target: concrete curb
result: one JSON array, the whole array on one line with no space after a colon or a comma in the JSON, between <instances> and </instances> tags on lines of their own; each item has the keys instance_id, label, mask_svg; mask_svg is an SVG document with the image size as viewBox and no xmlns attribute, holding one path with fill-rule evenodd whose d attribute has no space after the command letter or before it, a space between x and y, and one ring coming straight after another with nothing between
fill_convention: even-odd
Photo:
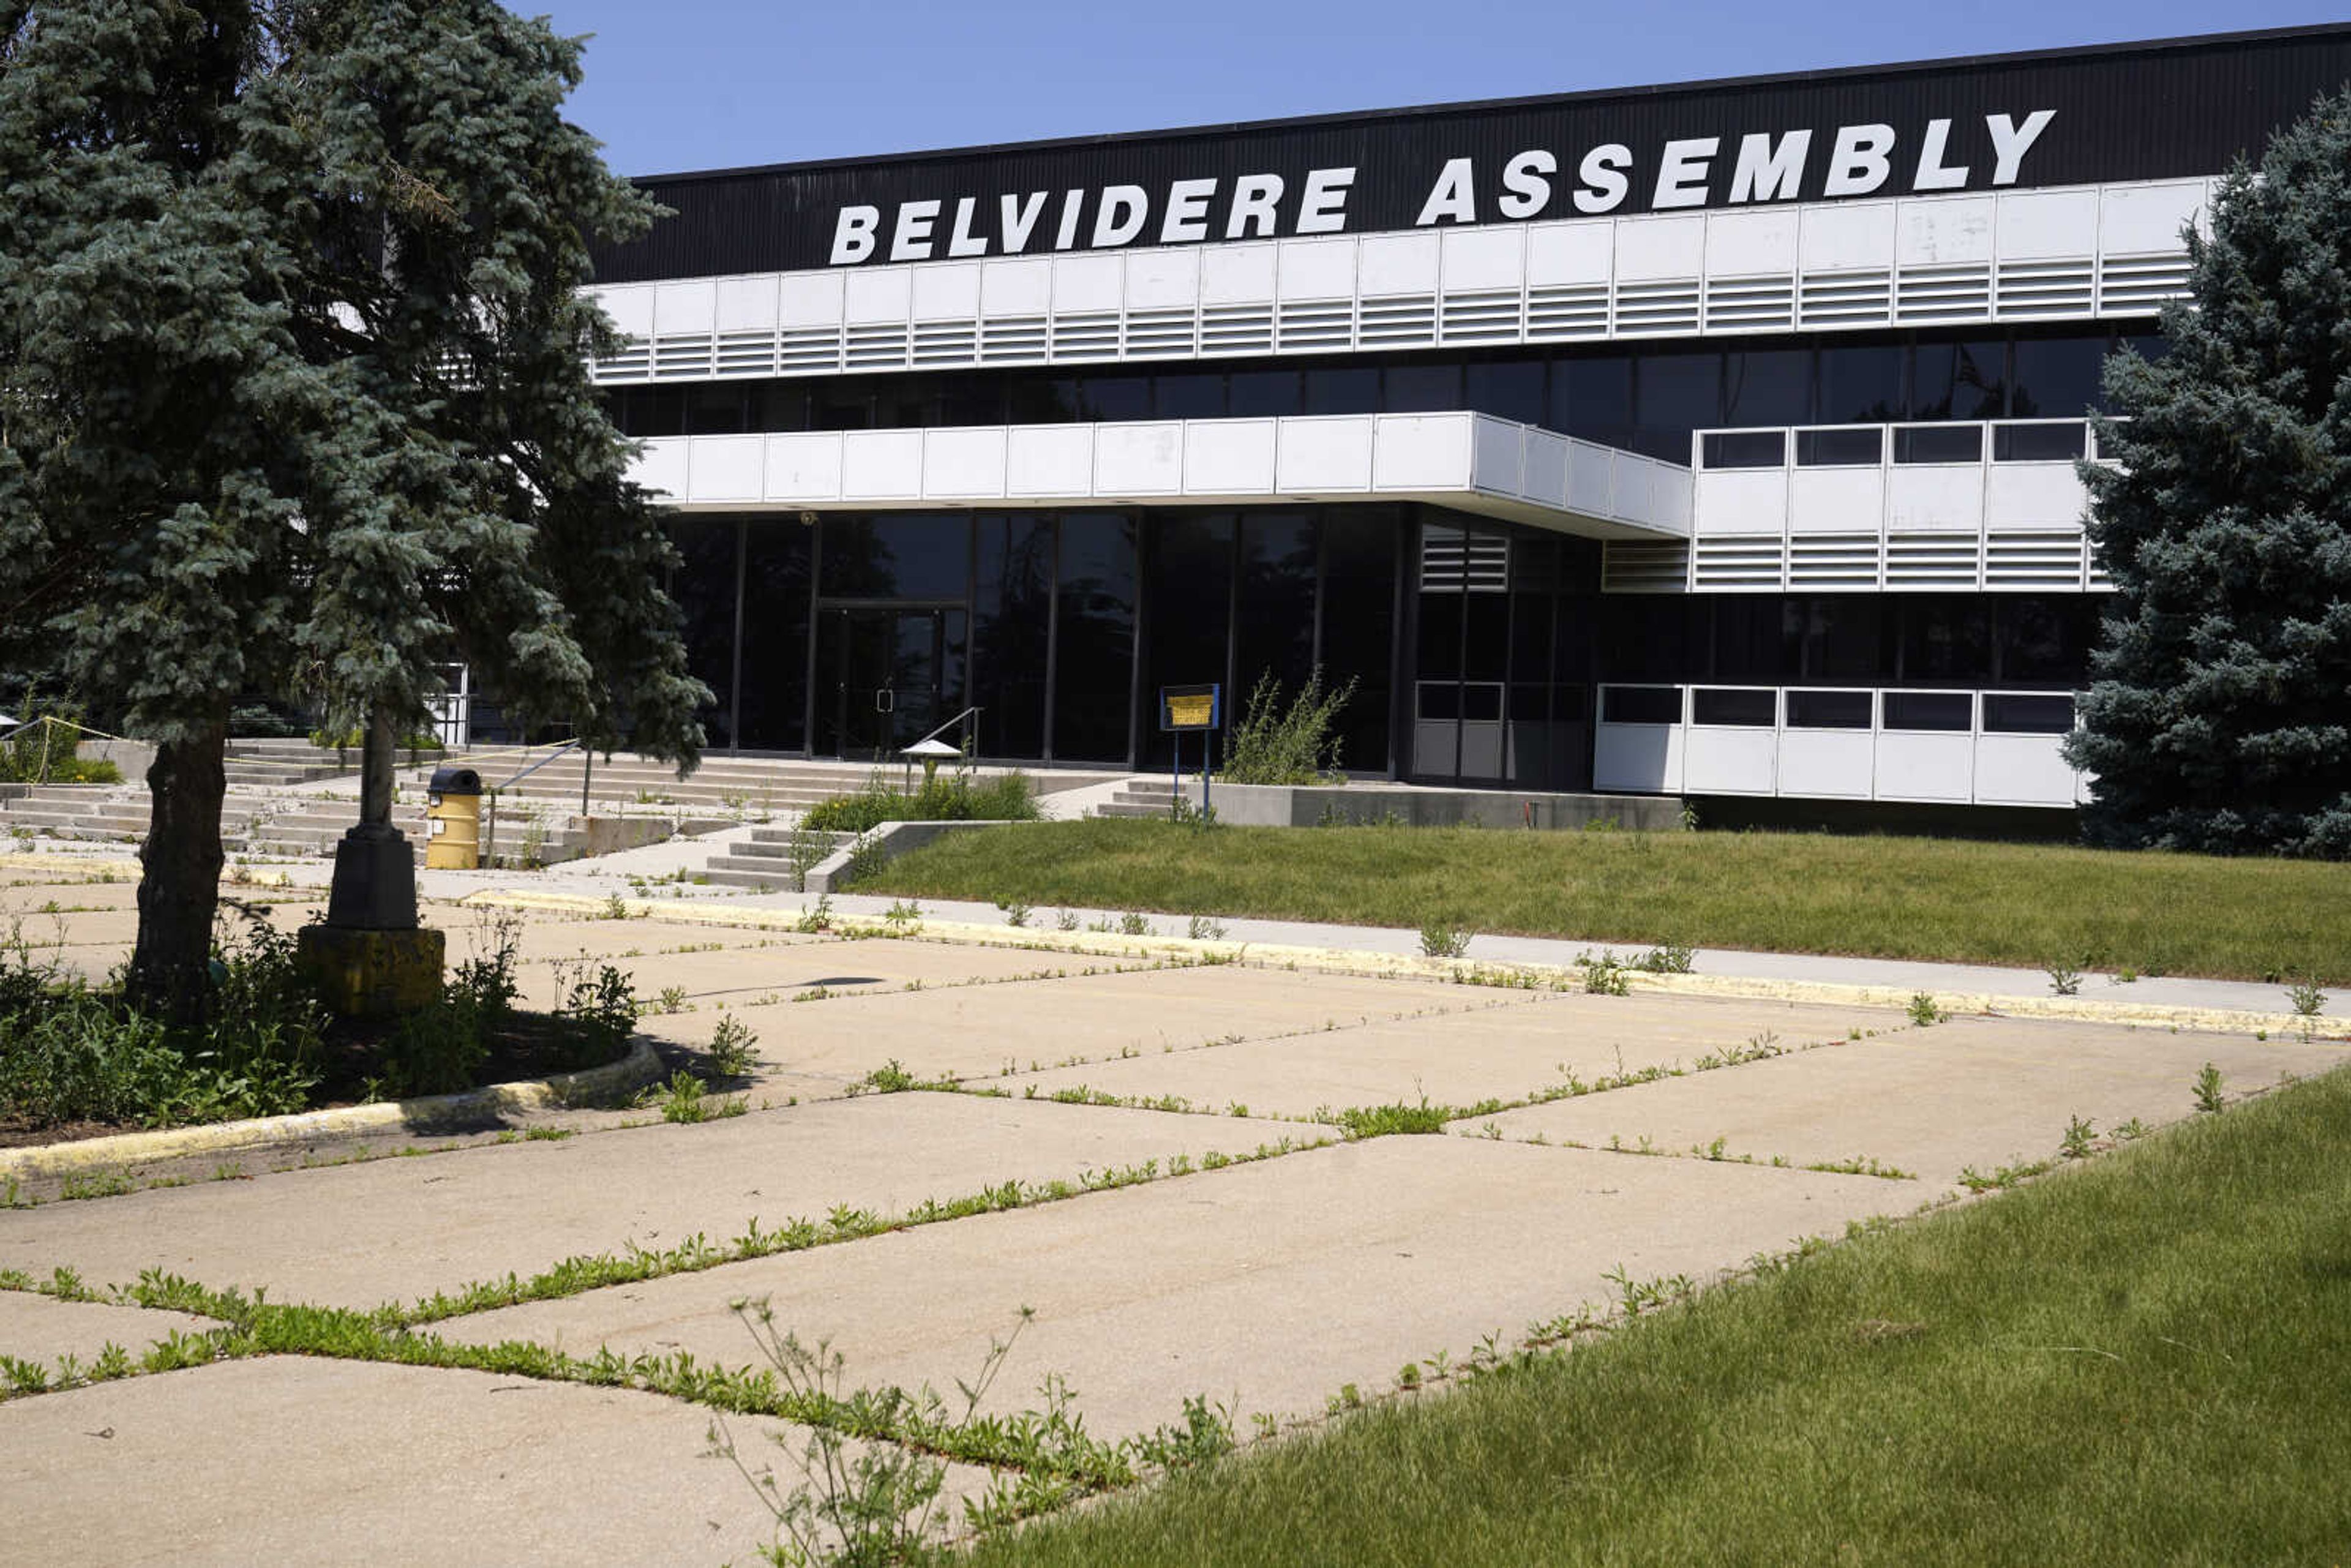
<instances>
[{"instance_id":1,"label":"concrete curb","mask_svg":"<svg viewBox=\"0 0 2351 1568\"><path fill-rule=\"evenodd\" d=\"M517 1081L449 1094L182 1128L128 1134L0 1152L0 1178L41 1176L99 1167L147 1164L194 1155L272 1147L311 1139L393 1129L411 1121L434 1121L500 1112L518 1112L561 1108L577 1099L632 1088L660 1077L664 1066L652 1040L635 1036L629 1055L617 1062L538 1081Z\"/></svg>"},{"instance_id":2,"label":"concrete curb","mask_svg":"<svg viewBox=\"0 0 2351 1568\"><path fill-rule=\"evenodd\" d=\"M881 922L842 918L833 930L842 937L891 937L1088 956L1238 963L1248 967L1457 983L1580 989L1584 971L1575 966L1515 961L1443 959L1366 950L986 925L925 919L901 928ZM1954 1015L1984 1014L2299 1038L2306 1028L2317 1038L2351 1040L2351 1018L2134 1003L1990 992L1928 992L1938 1008ZM1629 990L1694 996L1907 1009L1917 991L1900 988L1687 974L1662 974L1621 970ZM802 915L793 910L623 899L629 915L747 929L796 929ZM465 904L558 913L601 914L610 900L573 894L487 891L468 896Z\"/></svg>"}]
</instances>

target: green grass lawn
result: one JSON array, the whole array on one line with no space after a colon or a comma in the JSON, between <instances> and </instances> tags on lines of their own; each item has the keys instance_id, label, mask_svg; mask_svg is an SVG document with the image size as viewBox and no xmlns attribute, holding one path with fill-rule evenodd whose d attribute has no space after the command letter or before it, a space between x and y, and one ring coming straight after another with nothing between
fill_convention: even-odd
<instances>
[{"instance_id":1,"label":"green grass lawn","mask_svg":"<svg viewBox=\"0 0 2351 1568\"><path fill-rule=\"evenodd\" d=\"M2351 983L2351 865L1932 839L1775 833L1531 832L1471 829L1338 828L1197 830L1154 821L1083 820L954 835L896 862L860 890L882 894L1416 927L1436 919L1483 932L1552 936L1622 945L1655 943L2043 967L2053 963L2247 979L2317 975L2325 983Z\"/></svg>"},{"instance_id":2,"label":"green grass lawn","mask_svg":"<svg viewBox=\"0 0 2351 1568\"><path fill-rule=\"evenodd\" d=\"M979 1564L1366 1565L2007 1563L2344 1564L2351 1551L2351 1072L2338 1072L2173 1130L2009 1194L1851 1241L1549 1359L1446 1393L1405 1396L1134 1497L987 1543L973 1555Z\"/></svg>"}]
</instances>

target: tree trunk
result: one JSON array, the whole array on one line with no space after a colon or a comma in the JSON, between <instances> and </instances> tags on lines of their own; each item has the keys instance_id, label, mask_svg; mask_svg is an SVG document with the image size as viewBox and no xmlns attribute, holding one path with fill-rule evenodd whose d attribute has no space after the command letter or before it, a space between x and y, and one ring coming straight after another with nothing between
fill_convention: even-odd
<instances>
[{"instance_id":1,"label":"tree trunk","mask_svg":"<svg viewBox=\"0 0 2351 1568\"><path fill-rule=\"evenodd\" d=\"M141 854L143 870L137 895L140 918L129 977L130 994L141 1006L182 1022L200 1018L210 988L208 970L219 882L224 862L221 836L226 728L225 716L214 716L197 725L185 738L162 742L147 774L152 807L150 830Z\"/></svg>"}]
</instances>

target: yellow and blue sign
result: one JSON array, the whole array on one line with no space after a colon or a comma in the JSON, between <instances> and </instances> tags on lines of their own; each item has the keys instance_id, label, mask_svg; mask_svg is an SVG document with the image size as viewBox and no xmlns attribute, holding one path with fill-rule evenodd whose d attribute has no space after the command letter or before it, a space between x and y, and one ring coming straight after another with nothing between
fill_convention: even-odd
<instances>
[{"instance_id":1,"label":"yellow and blue sign","mask_svg":"<svg viewBox=\"0 0 2351 1568\"><path fill-rule=\"evenodd\" d=\"M1160 728L1164 731L1184 732L1212 731L1221 727L1221 685L1217 684L1203 685L1162 686L1160 694Z\"/></svg>"}]
</instances>

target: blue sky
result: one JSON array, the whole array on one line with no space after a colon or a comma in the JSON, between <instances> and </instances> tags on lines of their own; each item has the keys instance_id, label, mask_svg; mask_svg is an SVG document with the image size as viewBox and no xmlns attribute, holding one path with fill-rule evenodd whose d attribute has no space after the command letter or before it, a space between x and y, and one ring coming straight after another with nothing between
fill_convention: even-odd
<instances>
[{"instance_id":1,"label":"blue sky","mask_svg":"<svg viewBox=\"0 0 2351 1568\"><path fill-rule=\"evenodd\" d=\"M547 10L561 32L595 35L571 117L602 140L616 172L635 174L1681 80L2331 21L2341 14L2321 4L2063 3L1795 0L1600 5L1533 0L1017 0L795 5L749 0L510 0L519 11Z\"/></svg>"}]
</instances>

